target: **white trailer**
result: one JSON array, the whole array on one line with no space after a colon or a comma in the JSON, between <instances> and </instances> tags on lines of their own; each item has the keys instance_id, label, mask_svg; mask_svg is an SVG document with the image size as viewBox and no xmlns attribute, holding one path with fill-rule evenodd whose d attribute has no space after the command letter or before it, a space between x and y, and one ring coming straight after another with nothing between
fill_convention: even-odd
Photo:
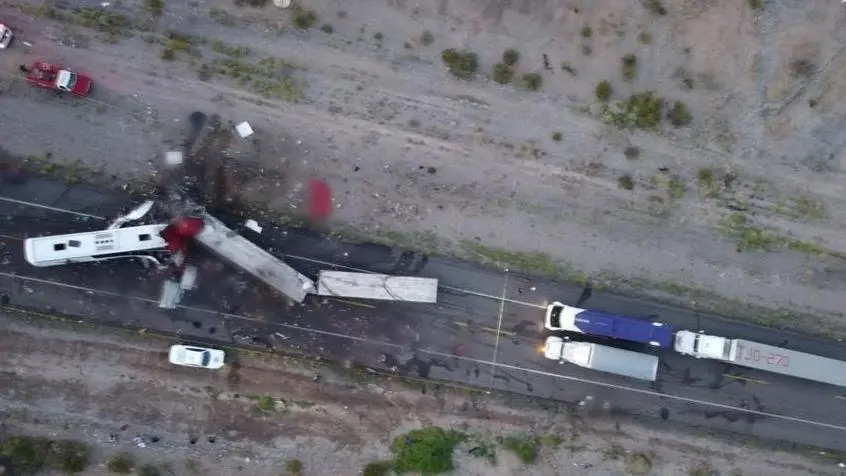
<instances>
[{"instance_id":1,"label":"white trailer","mask_svg":"<svg viewBox=\"0 0 846 476\"><path fill-rule=\"evenodd\" d=\"M549 336L546 341L544 349L545 357L562 363L567 362L586 368L647 381L656 381L659 358L650 354L640 353L591 343L567 341L557 336Z\"/></svg>"},{"instance_id":2,"label":"white trailer","mask_svg":"<svg viewBox=\"0 0 846 476\"><path fill-rule=\"evenodd\" d=\"M431 278L396 276L380 274L332 271L320 271L318 280L317 295L324 296L383 300L407 302L437 303L437 296L438 280Z\"/></svg>"},{"instance_id":3,"label":"white trailer","mask_svg":"<svg viewBox=\"0 0 846 476\"><path fill-rule=\"evenodd\" d=\"M828 384L846 387L846 361L842 361L765 344L738 339L732 339L689 331L677 331L674 347L677 352L699 358L706 358L755 369Z\"/></svg>"},{"instance_id":4,"label":"white trailer","mask_svg":"<svg viewBox=\"0 0 846 476\"><path fill-rule=\"evenodd\" d=\"M307 295L314 292L314 284L311 280L269 253L227 227L219 220L205 213L202 217L204 226L201 232L196 236L196 240L217 255L249 273L269 286L297 302L302 303Z\"/></svg>"}]
</instances>

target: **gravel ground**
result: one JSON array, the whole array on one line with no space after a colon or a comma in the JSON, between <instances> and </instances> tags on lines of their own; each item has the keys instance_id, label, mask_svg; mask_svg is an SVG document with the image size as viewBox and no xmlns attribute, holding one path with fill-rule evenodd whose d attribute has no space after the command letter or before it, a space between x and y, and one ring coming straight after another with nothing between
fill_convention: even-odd
<instances>
[{"instance_id":1,"label":"gravel ground","mask_svg":"<svg viewBox=\"0 0 846 476\"><path fill-rule=\"evenodd\" d=\"M433 387L421 393L421 387L333 370L305 362L229 352L229 365L219 372L173 367L166 360L167 339L78 326L5 314L0 317L0 407L3 417L2 436L33 435L80 441L93 447L93 459L87 475L109 474L103 464L118 453L129 453L138 467L149 463L178 475L282 475L288 460L297 459L303 463L302 475L355 475L368 462L390 459L389 443L393 437L428 424L470 433L476 442L494 442L497 437L533 434L547 441L537 462L526 468L509 450L497 449L496 465L468 454L469 445L458 446L455 453L456 475L566 474L607 475L633 474L629 455L648 455L653 475L675 476L706 468L719 472L710 474L757 475L838 474L835 465L764 447L749 447L724 438L640 427L622 417L613 418L595 401L569 411L539 409L541 405ZM256 412L260 396L270 397L277 402L274 410ZM562 439L553 445L552 434Z\"/></svg>"},{"instance_id":2,"label":"gravel ground","mask_svg":"<svg viewBox=\"0 0 846 476\"><path fill-rule=\"evenodd\" d=\"M143 5L130 0L113 3L106 9L145 22L145 32L104 44L104 33L33 15L35 3L7 2L1 11L33 47L21 45L3 54L6 70L0 126L5 132L3 146L14 153L82 163L124 180L147 176L163 152L179 140L186 115L193 110L215 111L234 121L249 120L257 131L258 150L234 151L240 167L257 171L242 193L286 215L299 211L297 197L304 181L314 176L328 180L336 194L335 224L383 237L406 236L420 246L471 250L493 259L506 256L477 246L541 254L522 260L547 269L553 260L595 277L647 278L676 293L685 286L713 291L721 296L780 308L828 315L828 326L843 331L844 273L842 143L844 9L837 2L773 1L756 11L735 0L671 2L666 16L650 13L636 0L510 2L442 1L435 7L404 2L310 0L318 19L309 30L293 27L290 10L239 8L229 3L168 1L163 15L152 20ZM684 101L693 118L691 125L652 132L618 130L599 121L594 89L599 80L609 80L618 99L649 88L669 101ZM91 73L98 83L93 102L54 98L12 79L19 63L36 57L62 61ZM494 83L488 73L505 48L518 49L517 74L538 72L544 80L539 93ZM477 52L481 75L470 82L450 77L438 55L449 47ZM239 63L274 57L273 73L210 74L227 52ZM192 36L190 52L176 52L174 61L160 59L166 31ZM280 93L282 72L302 91L296 103L264 98L257 91ZM620 58L629 52L637 56L637 73L631 81L621 80ZM99 2L77 2L98 9Z\"/></svg>"}]
</instances>

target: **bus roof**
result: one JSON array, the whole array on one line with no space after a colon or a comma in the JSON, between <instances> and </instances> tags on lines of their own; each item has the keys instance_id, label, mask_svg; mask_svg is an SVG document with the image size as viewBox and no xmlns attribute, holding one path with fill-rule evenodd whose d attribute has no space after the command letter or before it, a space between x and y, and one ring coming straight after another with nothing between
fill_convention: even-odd
<instances>
[{"instance_id":1,"label":"bus roof","mask_svg":"<svg viewBox=\"0 0 846 476\"><path fill-rule=\"evenodd\" d=\"M167 225L159 224L154 224L108 230L100 230L88 232L27 238L24 243L25 259L34 266L42 266L46 264L102 255L111 255L166 248L166 243L158 234Z\"/></svg>"}]
</instances>

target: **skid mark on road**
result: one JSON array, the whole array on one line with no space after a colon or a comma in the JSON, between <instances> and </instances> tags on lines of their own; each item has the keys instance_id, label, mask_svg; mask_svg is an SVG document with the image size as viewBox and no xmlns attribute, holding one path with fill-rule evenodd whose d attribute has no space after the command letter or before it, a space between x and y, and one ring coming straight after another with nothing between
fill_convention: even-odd
<instances>
[{"instance_id":1,"label":"skid mark on road","mask_svg":"<svg viewBox=\"0 0 846 476\"><path fill-rule=\"evenodd\" d=\"M634 393L642 395L706 406L723 410L738 411L754 415L842 431L846 431L846 426L832 424L718 403L649 390L587 379L568 375L495 362L422 348L417 348L417 353L445 359L455 359L479 365L489 365L500 370L521 372L538 376L597 386L609 389ZM279 327L310 333L377 345L401 351L403 346L398 344L314 329L303 328L295 325L279 323L269 323L261 320L223 312L181 305L180 308L210 314L227 319L253 322L267 328ZM0 276L83 291L93 294L99 294L157 304L157 300L126 295L108 291L22 275L0 272ZM13 310L20 310L13 307L8 307Z\"/></svg>"}]
</instances>

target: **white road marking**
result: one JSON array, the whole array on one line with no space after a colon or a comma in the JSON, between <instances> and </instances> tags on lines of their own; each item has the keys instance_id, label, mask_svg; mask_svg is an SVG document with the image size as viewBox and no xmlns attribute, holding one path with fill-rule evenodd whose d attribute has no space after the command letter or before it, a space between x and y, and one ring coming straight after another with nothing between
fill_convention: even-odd
<instances>
[{"instance_id":1,"label":"white road marking","mask_svg":"<svg viewBox=\"0 0 846 476\"><path fill-rule=\"evenodd\" d=\"M482 365L489 365L505 370L525 372L530 374L598 386L610 389L632 392L638 394L717 408L722 410L739 411L754 415L842 431L846 431L846 426L839 425L744 408L703 400L669 394L638 388L534 369L526 368L508 364L499 363L422 348L417 348L417 352L447 359L456 359ZM403 345L331 332L300 327L295 325L280 323L270 323L260 319L212 310L188 306L178 306L182 308L223 317L245 321L254 322L263 326L277 326L303 332L346 339L397 349L402 349ZM157 300L146 298L126 295L104 290L9 273L0 272L0 276L68 288L93 293L136 300L156 304Z\"/></svg>"},{"instance_id":2,"label":"white road marking","mask_svg":"<svg viewBox=\"0 0 846 476\"><path fill-rule=\"evenodd\" d=\"M32 202L25 201L4 197L0 197L0 201L8 202L26 206L30 206L49 210L57 212L73 214L73 215L105 221L106 218L90 214L78 212L70 210L44 205Z\"/></svg>"},{"instance_id":3,"label":"white road marking","mask_svg":"<svg viewBox=\"0 0 846 476\"><path fill-rule=\"evenodd\" d=\"M505 273L504 278L501 298L496 331L495 343L493 351L490 382L490 386L493 387L496 370L496 365L498 352L498 348L501 336L501 330L504 311L508 280L508 272Z\"/></svg>"}]
</instances>

